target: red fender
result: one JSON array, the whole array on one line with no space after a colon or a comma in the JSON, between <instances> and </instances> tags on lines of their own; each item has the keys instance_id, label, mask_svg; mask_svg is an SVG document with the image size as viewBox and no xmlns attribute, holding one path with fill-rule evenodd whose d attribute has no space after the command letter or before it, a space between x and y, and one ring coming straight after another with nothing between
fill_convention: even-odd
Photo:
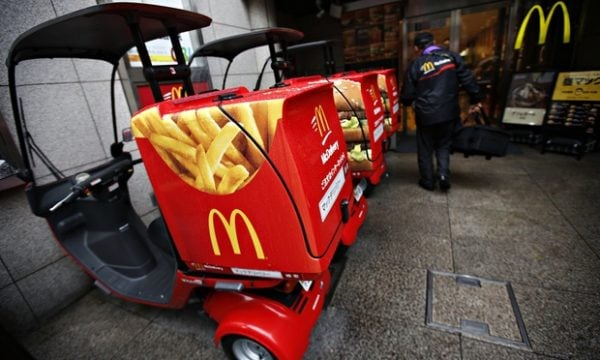
<instances>
[{"instance_id":1,"label":"red fender","mask_svg":"<svg viewBox=\"0 0 600 360\"><path fill-rule=\"evenodd\" d=\"M352 245L356 240L358 231L362 225L366 217L368 207L367 202L365 196L362 196L358 202L354 204L353 209L353 213L351 214L349 222L345 224L343 231L342 230L341 242L343 245L348 246Z\"/></svg>"},{"instance_id":2,"label":"red fender","mask_svg":"<svg viewBox=\"0 0 600 360\"><path fill-rule=\"evenodd\" d=\"M308 345L311 330L313 325L310 316L300 316L295 312L278 303L268 299L258 298L241 293L227 292L215 292L205 303L205 310L219 323L214 339L217 346L226 335L241 335L258 342L268 349L275 357L281 360L289 360L301 359Z\"/></svg>"}]
</instances>

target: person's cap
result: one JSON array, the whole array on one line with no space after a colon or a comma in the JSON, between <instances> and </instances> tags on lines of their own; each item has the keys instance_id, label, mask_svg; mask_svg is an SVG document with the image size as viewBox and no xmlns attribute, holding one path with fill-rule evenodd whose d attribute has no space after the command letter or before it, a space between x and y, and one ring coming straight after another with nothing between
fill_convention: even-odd
<instances>
[{"instance_id":1,"label":"person's cap","mask_svg":"<svg viewBox=\"0 0 600 360\"><path fill-rule=\"evenodd\" d=\"M433 38L434 39L432 34L428 32L421 32L416 35L414 39L414 45L420 48L422 48L429 44L433 42Z\"/></svg>"}]
</instances>

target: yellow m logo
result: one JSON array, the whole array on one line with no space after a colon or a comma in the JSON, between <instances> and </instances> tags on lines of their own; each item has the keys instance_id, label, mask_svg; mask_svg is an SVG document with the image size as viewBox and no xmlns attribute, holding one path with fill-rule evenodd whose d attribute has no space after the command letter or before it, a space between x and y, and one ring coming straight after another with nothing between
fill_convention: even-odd
<instances>
[{"instance_id":1,"label":"yellow m logo","mask_svg":"<svg viewBox=\"0 0 600 360\"><path fill-rule=\"evenodd\" d=\"M431 62L425 62L421 67L421 71L423 71L425 73L431 72L431 71L435 70L435 67L433 63Z\"/></svg>"},{"instance_id":2,"label":"yellow m logo","mask_svg":"<svg viewBox=\"0 0 600 360\"><path fill-rule=\"evenodd\" d=\"M315 112L316 126L318 131L321 137L328 131L330 130L329 124L328 124L323 107L319 105L315 108Z\"/></svg>"},{"instance_id":3,"label":"yellow m logo","mask_svg":"<svg viewBox=\"0 0 600 360\"><path fill-rule=\"evenodd\" d=\"M265 259L264 253L258 236L251 222L245 213L238 209L232 211L228 220L218 209L212 209L209 214L208 218L210 239L214 254L220 257L221 253L215 230L215 214L223 225L229 238L234 254L239 255L241 254L239 242L237 234L236 223L236 219L239 217L244 223L247 229L253 244L257 258L262 260Z\"/></svg>"},{"instance_id":4,"label":"yellow m logo","mask_svg":"<svg viewBox=\"0 0 600 360\"><path fill-rule=\"evenodd\" d=\"M171 100L179 99L185 96L185 91L184 91L182 86L178 86L180 87L172 87L170 92L171 94Z\"/></svg>"},{"instance_id":5,"label":"yellow m logo","mask_svg":"<svg viewBox=\"0 0 600 360\"><path fill-rule=\"evenodd\" d=\"M546 19L543 8L538 4L531 7L524 19L519 29L515 42L514 49L522 49L525 34L528 23L533 13L537 11L539 18L539 30L538 45L545 44L549 25L556 9L560 7L563 15L563 43L569 43L570 41L571 30L570 25L570 19L567 7L563 1L557 1L552 7Z\"/></svg>"}]
</instances>

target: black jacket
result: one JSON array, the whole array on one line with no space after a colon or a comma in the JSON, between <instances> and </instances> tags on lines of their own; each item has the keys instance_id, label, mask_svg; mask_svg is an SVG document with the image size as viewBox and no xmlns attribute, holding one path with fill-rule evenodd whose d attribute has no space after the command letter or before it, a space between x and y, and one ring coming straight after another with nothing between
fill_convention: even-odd
<instances>
[{"instance_id":1,"label":"black jacket","mask_svg":"<svg viewBox=\"0 0 600 360\"><path fill-rule=\"evenodd\" d=\"M429 53L419 56L410 64L405 76L401 93L401 100L404 105L413 105L416 115L417 126L425 126L458 119L460 115L460 111L458 99L459 83L468 92L472 104L481 101L483 97L471 71L465 65L459 54L446 50L436 49Z\"/></svg>"}]
</instances>

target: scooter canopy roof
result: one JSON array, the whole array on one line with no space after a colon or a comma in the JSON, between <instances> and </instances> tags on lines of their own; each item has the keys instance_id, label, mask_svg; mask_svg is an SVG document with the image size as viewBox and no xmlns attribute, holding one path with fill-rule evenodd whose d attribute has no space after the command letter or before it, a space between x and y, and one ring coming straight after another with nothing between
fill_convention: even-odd
<instances>
[{"instance_id":1,"label":"scooter canopy roof","mask_svg":"<svg viewBox=\"0 0 600 360\"><path fill-rule=\"evenodd\" d=\"M242 52L255 47L267 45L271 42L273 43L278 42L295 42L301 40L305 35L301 32L293 29L273 27L271 28L262 29L218 39L205 44L195 51L191 58L202 56L220 57L232 61L236 56Z\"/></svg>"},{"instance_id":2,"label":"scooter canopy roof","mask_svg":"<svg viewBox=\"0 0 600 360\"><path fill-rule=\"evenodd\" d=\"M212 19L202 14L168 7L136 3L110 3L90 7L47 21L20 35L13 43L6 62L8 66L14 65L23 60L43 58L84 58L102 60L117 64L119 60L128 50L136 45L131 25L137 28L143 40L147 41L167 36L171 33L177 34L201 28L210 25Z\"/></svg>"}]
</instances>

